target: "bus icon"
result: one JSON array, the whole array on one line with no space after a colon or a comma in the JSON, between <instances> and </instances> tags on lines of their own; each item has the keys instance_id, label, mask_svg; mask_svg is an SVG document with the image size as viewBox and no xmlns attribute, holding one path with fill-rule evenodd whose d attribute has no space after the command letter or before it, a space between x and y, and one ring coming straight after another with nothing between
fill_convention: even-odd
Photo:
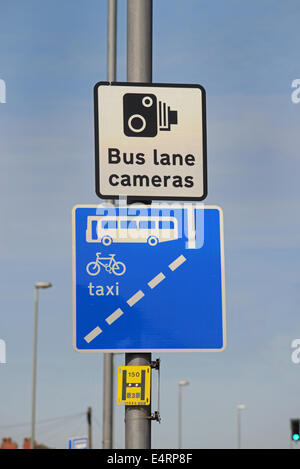
<instances>
[{"instance_id":1,"label":"bus icon","mask_svg":"<svg viewBox=\"0 0 300 469\"><path fill-rule=\"evenodd\" d=\"M89 216L87 219L86 242L91 243L101 243L105 246L109 246L113 243L148 243L149 246L156 246L158 243L177 240L179 236L178 231L178 220L174 217L166 217L152 216L146 217L140 216L136 217L132 216Z\"/></svg>"}]
</instances>

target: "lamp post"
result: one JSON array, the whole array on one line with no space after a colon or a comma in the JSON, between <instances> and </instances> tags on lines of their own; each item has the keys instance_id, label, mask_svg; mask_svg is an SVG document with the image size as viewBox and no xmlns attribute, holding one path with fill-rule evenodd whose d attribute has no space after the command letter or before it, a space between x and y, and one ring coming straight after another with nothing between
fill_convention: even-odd
<instances>
[{"instance_id":1,"label":"lamp post","mask_svg":"<svg viewBox=\"0 0 300 469\"><path fill-rule=\"evenodd\" d=\"M241 411L246 409L246 407L244 404L241 404L237 405L237 431L238 445L238 449L241 449Z\"/></svg>"},{"instance_id":2,"label":"lamp post","mask_svg":"<svg viewBox=\"0 0 300 469\"><path fill-rule=\"evenodd\" d=\"M38 293L39 289L46 289L51 287L53 285L49 282L37 282L34 286L34 321L33 344L33 365L32 388L32 410L31 433L31 449L34 449L35 429L35 418L36 396L36 376L37 354L37 335L38 313L38 301L39 297Z\"/></svg>"},{"instance_id":3,"label":"lamp post","mask_svg":"<svg viewBox=\"0 0 300 469\"><path fill-rule=\"evenodd\" d=\"M189 385L189 382L184 380L178 382L178 449L181 449L182 443L182 387L185 386Z\"/></svg>"}]
</instances>

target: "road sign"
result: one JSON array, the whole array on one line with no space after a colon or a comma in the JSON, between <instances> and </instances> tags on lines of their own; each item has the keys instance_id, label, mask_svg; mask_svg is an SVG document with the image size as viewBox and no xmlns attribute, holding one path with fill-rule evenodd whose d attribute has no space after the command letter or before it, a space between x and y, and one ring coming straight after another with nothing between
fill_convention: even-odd
<instances>
[{"instance_id":1,"label":"road sign","mask_svg":"<svg viewBox=\"0 0 300 469\"><path fill-rule=\"evenodd\" d=\"M120 83L100 82L96 84L94 91L95 109L96 187L96 192L99 197L108 199L131 196L137 199L148 199L203 200L207 195L206 140L206 101L204 88L198 85Z\"/></svg>"},{"instance_id":2,"label":"road sign","mask_svg":"<svg viewBox=\"0 0 300 469\"><path fill-rule=\"evenodd\" d=\"M127 405L150 405L151 381L151 370L150 366L119 366L118 371L117 405L123 403Z\"/></svg>"},{"instance_id":3,"label":"road sign","mask_svg":"<svg viewBox=\"0 0 300 469\"><path fill-rule=\"evenodd\" d=\"M73 438L70 438L69 441L68 445L68 449L88 449L88 438L84 437L77 437Z\"/></svg>"},{"instance_id":4,"label":"road sign","mask_svg":"<svg viewBox=\"0 0 300 469\"><path fill-rule=\"evenodd\" d=\"M223 229L223 220L221 208L214 206L205 207L201 204L163 204L120 206L102 205L76 206L73 210L73 341L75 350L80 352L187 351L221 351L225 346L225 295Z\"/></svg>"}]
</instances>

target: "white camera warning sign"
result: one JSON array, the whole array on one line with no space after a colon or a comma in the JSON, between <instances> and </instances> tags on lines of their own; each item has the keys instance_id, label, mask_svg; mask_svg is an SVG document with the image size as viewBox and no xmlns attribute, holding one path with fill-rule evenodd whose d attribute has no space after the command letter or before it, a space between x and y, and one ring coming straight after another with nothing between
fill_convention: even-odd
<instances>
[{"instance_id":1,"label":"white camera warning sign","mask_svg":"<svg viewBox=\"0 0 300 469\"><path fill-rule=\"evenodd\" d=\"M207 196L206 116L206 100L204 87L197 85L120 83L98 82L94 89L95 111L96 186L96 194L102 198L134 197L135 199L202 200Z\"/></svg>"}]
</instances>

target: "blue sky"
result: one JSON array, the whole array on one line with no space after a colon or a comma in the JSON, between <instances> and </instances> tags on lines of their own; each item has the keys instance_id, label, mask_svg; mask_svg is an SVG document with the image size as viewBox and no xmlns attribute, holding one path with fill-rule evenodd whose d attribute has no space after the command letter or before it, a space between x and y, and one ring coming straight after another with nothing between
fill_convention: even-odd
<instances>
[{"instance_id":1,"label":"blue sky","mask_svg":"<svg viewBox=\"0 0 300 469\"><path fill-rule=\"evenodd\" d=\"M291 102L291 82L300 76L298 47L300 11L298 0L154 0L153 82L201 83L207 90L208 147L208 204L220 204L224 209L225 238L228 348L221 354L162 354L161 425L153 423L153 447L175 447L177 442L177 381L186 378L192 384L184 390L184 446L192 448L230 448L236 446L236 405L242 402L248 406L243 416L243 446L251 448L280 448L289 446L289 418L299 416L300 367L291 362L291 341L300 336L299 303L300 220L299 209L299 142L300 105ZM106 0L2 0L0 8L0 78L6 80L7 104L0 104L0 338L6 340L8 364L0 366L0 437L10 435L19 441L30 433L29 427L3 428L8 425L30 421L32 342L33 286L37 280L50 280L55 287L40 294L39 349L37 420L83 413L90 404L95 414L94 441L100 448L102 409L102 356L76 354L72 349L71 256L71 208L78 203L97 203L94 186L93 85L106 77ZM86 433L85 419L82 415L57 424L37 425L37 439L55 447L66 447L68 437ZM126 1L119 0L118 63L118 81L126 80ZM123 408L115 407L115 446L124 447ZM123 363L123 356L117 355L116 366Z\"/></svg>"}]
</instances>

